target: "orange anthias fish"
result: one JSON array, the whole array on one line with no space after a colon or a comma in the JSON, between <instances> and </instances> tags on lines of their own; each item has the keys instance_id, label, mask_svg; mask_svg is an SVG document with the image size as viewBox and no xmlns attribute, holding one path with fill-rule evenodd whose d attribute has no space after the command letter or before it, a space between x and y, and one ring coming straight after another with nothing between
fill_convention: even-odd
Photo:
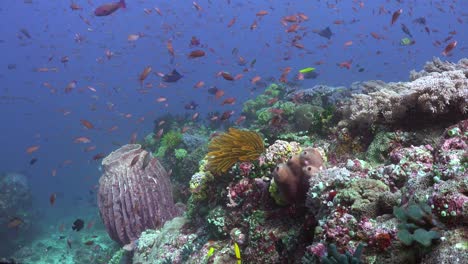
<instances>
[{"instance_id":1,"label":"orange anthias fish","mask_svg":"<svg viewBox=\"0 0 468 264\"><path fill-rule=\"evenodd\" d=\"M39 149L40 147L39 145L35 145L35 146L28 147L26 150L27 153L30 154L31 154Z\"/></svg>"},{"instance_id":2,"label":"orange anthias fish","mask_svg":"<svg viewBox=\"0 0 468 264\"><path fill-rule=\"evenodd\" d=\"M392 16L391 23L392 26L398 19L401 14L402 14L403 10L404 9L400 9L396 11L395 11Z\"/></svg>"},{"instance_id":3,"label":"orange anthias fish","mask_svg":"<svg viewBox=\"0 0 468 264\"><path fill-rule=\"evenodd\" d=\"M234 77L230 74L227 72L221 72L220 75L226 80L230 81L234 81Z\"/></svg>"},{"instance_id":4,"label":"orange anthias fish","mask_svg":"<svg viewBox=\"0 0 468 264\"><path fill-rule=\"evenodd\" d=\"M54 193L50 195L49 201L52 206L53 206L56 200L56 194Z\"/></svg>"},{"instance_id":5,"label":"orange anthias fish","mask_svg":"<svg viewBox=\"0 0 468 264\"><path fill-rule=\"evenodd\" d=\"M252 78L251 83L254 84L262 79L261 78L260 76L256 76Z\"/></svg>"},{"instance_id":6,"label":"orange anthias fish","mask_svg":"<svg viewBox=\"0 0 468 264\"><path fill-rule=\"evenodd\" d=\"M174 48L173 47L172 42L173 41L169 40L166 45L168 51L171 56L175 56Z\"/></svg>"},{"instance_id":7,"label":"orange anthias fish","mask_svg":"<svg viewBox=\"0 0 468 264\"><path fill-rule=\"evenodd\" d=\"M233 105L235 103L236 99L233 97L229 97L231 98L226 98L222 103L221 105L227 105L225 104Z\"/></svg>"},{"instance_id":8,"label":"orange anthias fish","mask_svg":"<svg viewBox=\"0 0 468 264\"><path fill-rule=\"evenodd\" d=\"M79 137L78 137L74 139L74 143L89 143L92 141L87 137L81 136Z\"/></svg>"},{"instance_id":9,"label":"orange anthias fish","mask_svg":"<svg viewBox=\"0 0 468 264\"><path fill-rule=\"evenodd\" d=\"M446 56L456 47L457 43L457 41L452 41L454 42L450 42L445 48L442 53L445 57Z\"/></svg>"},{"instance_id":10,"label":"orange anthias fish","mask_svg":"<svg viewBox=\"0 0 468 264\"><path fill-rule=\"evenodd\" d=\"M188 56L190 59L197 58L205 56L205 52L202 50L195 50L191 52Z\"/></svg>"},{"instance_id":11,"label":"orange anthias fish","mask_svg":"<svg viewBox=\"0 0 468 264\"><path fill-rule=\"evenodd\" d=\"M90 122L84 119L81 119L80 121L82 125L89 129L93 129L94 127L94 125Z\"/></svg>"},{"instance_id":12,"label":"orange anthias fish","mask_svg":"<svg viewBox=\"0 0 468 264\"><path fill-rule=\"evenodd\" d=\"M120 0L119 2L104 4L95 9L94 14L97 16L107 16L113 13L119 9L121 8L125 8L126 6L125 0Z\"/></svg>"},{"instance_id":13,"label":"orange anthias fish","mask_svg":"<svg viewBox=\"0 0 468 264\"><path fill-rule=\"evenodd\" d=\"M268 11L264 10L260 10L260 11L256 13L256 16L264 16L268 14Z\"/></svg>"},{"instance_id":14,"label":"orange anthias fish","mask_svg":"<svg viewBox=\"0 0 468 264\"><path fill-rule=\"evenodd\" d=\"M350 61L345 61L338 64L339 67L341 68L345 68L349 70L351 68L352 60L348 60Z\"/></svg>"},{"instance_id":15,"label":"orange anthias fish","mask_svg":"<svg viewBox=\"0 0 468 264\"><path fill-rule=\"evenodd\" d=\"M142 85L144 80L146 79L152 70L151 66L147 66L142 72L139 77L140 84Z\"/></svg>"}]
</instances>

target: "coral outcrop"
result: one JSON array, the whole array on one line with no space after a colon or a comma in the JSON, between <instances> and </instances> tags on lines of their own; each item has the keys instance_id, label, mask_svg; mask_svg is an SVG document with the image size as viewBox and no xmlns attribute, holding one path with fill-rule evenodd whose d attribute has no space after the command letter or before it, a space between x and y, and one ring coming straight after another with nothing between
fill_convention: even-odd
<instances>
[{"instance_id":1,"label":"coral outcrop","mask_svg":"<svg viewBox=\"0 0 468 264\"><path fill-rule=\"evenodd\" d=\"M110 154L102 161L103 169L103 173L99 181L98 205L101 217L111 238L121 244L127 244L138 238L141 232L149 228L157 228L163 225L165 221L171 219L177 215L178 211L173 201L171 186L168 175L166 171L157 159L153 158L150 153L142 149L140 145L136 144L131 144L123 146Z\"/></svg>"},{"instance_id":2,"label":"coral outcrop","mask_svg":"<svg viewBox=\"0 0 468 264\"><path fill-rule=\"evenodd\" d=\"M410 82L396 82L386 83L377 81L373 81L362 84L367 86L361 94L354 94L351 99L342 106L340 110L343 115L344 119L340 122L342 126L364 128L368 128L372 125L379 124L394 125L402 122L415 125L414 121L424 121L441 119L456 120L455 117L468 116L468 63L464 60L459 61L457 65L453 65L449 62L444 63L435 60L431 62L425 67L429 72L412 73L412 78ZM446 67L442 64L451 64ZM445 68L449 70L436 70Z\"/></svg>"}]
</instances>

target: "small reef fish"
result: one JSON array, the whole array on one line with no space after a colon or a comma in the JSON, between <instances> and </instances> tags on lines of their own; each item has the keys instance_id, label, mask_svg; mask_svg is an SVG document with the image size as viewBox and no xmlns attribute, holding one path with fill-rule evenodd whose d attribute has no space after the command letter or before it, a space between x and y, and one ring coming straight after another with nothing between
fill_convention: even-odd
<instances>
[{"instance_id":1,"label":"small reef fish","mask_svg":"<svg viewBox=\"0 0 468 264\"><path fill-rule=\"evenodd\" d=\"M9 227L7 228L18 229L24 222L21 218L17 217L15 217L13 218L9 221L7 226Z\"/></svg>"},{"instance_id":2,"label":"small reef fish","mask_svg":"<svg viewBox=\"0 0 468 264\"><path fill-rule=\"evenodd\" d=\"M162 80L165 82L171 83L176 82L182 78L183 76L174 69L171 73L165 74L162 76Z\"/></svg>"},{"instance_id":3,"label":"small reef fish","mask_svg":"<svg viewBox=\"0 0 468 264\"><path fill-rule=\"evenodd\" d=\"M132 167L138 162L140 155L139 154L135 156L132 160L130 164L130 167Z\"/></svg>"},{"instance_id":4,"label":"small reef fish","mask_svg":"<svg viewBox=\"0 0 468 264\"><path fill-rule=\"evenodd\" d=\"M119 2L111 3L104 4L95 9L94 14L97 16L107 16L113 13L119 9L121 8L125 8L126 6L125 0L120 0Z\"/></svg>"},{"instance_id":5,"label":"small reef fish","mask_svg":"<svg viewBox=\"0 0 468 264\"><path fill-rule=\"evenodd\" d=\"M445 48L442 53L445 57L446 56L456 47L457 43L457 41L452 41L454 42L450 42Z\"/></svg>"},{"instance_id":6,"label":"small reef fish","mask_svg":"<svg viewBox=\"0 0 468 264\"><path fill-rule=\"evenodd\" d=\"M92 141L87 137L81 136L79 137L78 137L74 139L74 143L89 143Z\"/></svg>"},{"instance_id":7,"label":"small reef fish","mask_svg":"<svg viewBox=\"0 0 468 264\"><path fill-rule=\"evenodd\" d=\"M399 9L393 13L391 21L391 25L393 25L398 19L401 14L402 14L403 10L404 9Z\"/></svg>"},{"instance_id":8,"label":"small reef fish","mask_svg":"<svg viewBox=\"0 0 468 264\"><path fill-rule=\"evenodd\" d=\"M140 84L142 85L144 81L148 76L149 74L152 70L151 66L147 66L142 72L139 77Z\"/></svg>"},{"instance_id":9,"label":"small reef fish","mask_svg":"<svg viewBox=\"0 0 468 264\"><path fill-rule=\"evenodd\" d=\"M90 122L84 119L81 119L80 121L82 125L88 129L93 129L94 127L94 125Z\"/></svg>"},{"instance_id":10,"label":"small reef fish","mask_svg":"<svg viewBox=\"0 0 468 264\"><path fill-rule=\"evenodd\" d=\"M191 52L190 53L188 56L190 59L202 57L206 55L206 53L202 50L195 50Z\"/></svg>"},{"instance_id":11,"label":"small reef fish","mask_svg":"<svg viewBox=\"0 0 468 264\"><path fill-rule=\"evenodd\" d=\"M33 145L35 146L28 147L26 150L27 153L30 154L31 154L39 149L41 147L38 145Z\"/></svg>"},{"instance_id":12,"label":"small reef fish","mask_svg":"<svg viewBox=\"0 0 468 264\"><path fill-rule=\"evenodd\" d=\"M30 165L34 165L38 160L37 158L32 158L29 163Z\"/></svg>"},{"instance_id":13,"label":"small reef fish","mask_svg":"<svg viewBox=\"0 0 468 264\"><path fill-rule=\"evenodd\" d=\"M84 227L84 221L81 219L76 219L73 223L72 230L74 230L78 232L79 231Z\"/></svg>"},{"instance_id":14,"label":"small reef fish","mask_svg":"<svg viewBox=\"0 0 468 264\"><path fill-rule=\"evenodd\" d=\"M56 194L54 193L50 195L49 200L50 204L53 206L55 204L56 198Z\"/></svg>"}]
</instances>

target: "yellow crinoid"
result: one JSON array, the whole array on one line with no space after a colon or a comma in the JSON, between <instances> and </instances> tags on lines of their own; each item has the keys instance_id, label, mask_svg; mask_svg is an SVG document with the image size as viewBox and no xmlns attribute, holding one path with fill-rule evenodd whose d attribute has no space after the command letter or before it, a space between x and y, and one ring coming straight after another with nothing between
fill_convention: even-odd
<instances>
[{"instance_id":1,"label":"yellow crinoid","mask_svg":"<svg viewBox=\"0 0 468 264\"><path fill-rule=\"evenodd\" d=\"M233 166L236 162L243 161L252 161L258 158L262 154L265 149L263 140L256 132L236 129L230 127L228 132L218 135L212 139L208 147L208 152L207 156L208 162L207 166L208 170L215 174L224 173Z\"/></svg>"}]
</instances>

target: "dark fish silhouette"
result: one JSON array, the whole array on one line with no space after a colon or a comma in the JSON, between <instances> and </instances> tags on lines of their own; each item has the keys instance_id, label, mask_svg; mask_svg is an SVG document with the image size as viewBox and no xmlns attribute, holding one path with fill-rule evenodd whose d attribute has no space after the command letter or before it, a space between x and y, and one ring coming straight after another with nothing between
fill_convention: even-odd
<instances>
[{"instance_id":1,"label":"dark fish silhouette","mask_svg":"<svg viewBox=\"0 0 468 264\"><path fill-rule=\"evenodd\" d=\"M217 87L212 87L207 90L209 94L215 95L219 90Z\"/></svg>"},{"instance_id":2,"label":"dark fish silhouette","mask_svg":"<svg viewBox=\"0 0 468 264\"><path fill-rule=\"evenodd\" d=\"M84 227L84 221L82 219L78 219L74 221L72 228L72 230L74 230L78 232L79 231Z\"/></svg>"},{"instance_id":3,"label":"dark fish silhouette","mask_svg":"<svg viewBox=\"0 0 468 264\"><path fill-rule=\"evenodd\" d=\"M31 165L32 165L36 163L38 159L36 158L32 158L29 163Z\"/></svg>"},{"instance_id":4,"label":"dark fish silhouette","mask_svg":"<svg viewBox=\"0 0 468 264\"><path fill-rule=\"evenodd\" d=\"M413 37L409 30L409 29L406 25L402 23L401 26L402 31L410 37L412 38Z\"/></svg>"},{"instance_id":5,"label":"dark fish silhouette","mask_svg":"<svg viewBox=\"0 0 468 264\"><path fill-rule=\"evenodd\" d=\"M151 155L148 151L144 157L142 164L142 169L145 170L145 169L148 165L151 160Z\"/></svg>"},{"instance_id":6,"label":"dark fish silhouette","mask_svg":"<svg viewBox=\"0 0 468 264\"><path fill-rule=\"evenodd\" d=\"M182 78L183 76L174 69L171 73L167 74L165 74L162 78L163 81L166 82L176 82Z\"/></svg>"},{"instance_id":7,"label":"dark fish silhouette","mask_svg":"<svg viewBox=\"0 0 468 264\"><path fill-rule=\"evenodd\" d=\"M331 39L331 37L333 34L330 28L329 27L325 27L327 28L321 30L317 32L317 34L328 39Z\"/></svg>"},{"instance_id":8,"label":"dark fish silhouette","mask_svg":"<svg viewBox=\"0 0 468 264\"><path fill-rule=\"evenodd\" d=\"M426 18L424 17L420 17L415 19L414 18L413 23L424 25L426 25Z\"/></svg>"}]
</instances>

